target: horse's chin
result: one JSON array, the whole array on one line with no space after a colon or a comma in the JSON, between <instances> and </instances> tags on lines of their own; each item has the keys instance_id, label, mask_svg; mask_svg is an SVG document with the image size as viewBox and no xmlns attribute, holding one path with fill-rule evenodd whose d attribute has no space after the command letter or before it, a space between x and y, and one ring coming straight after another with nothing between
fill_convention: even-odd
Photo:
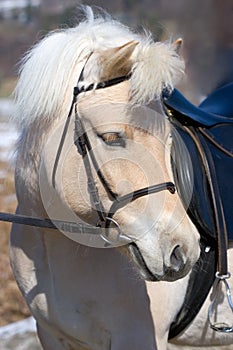
<instances>
[{"instance_id":1,"label":"horse's chin","mask_svg":"<svg viewBox=\"0 0 233 350\"><path fill-rule=\"evenodd\" d=\"M142 278L148 281L159 281L158 277L151 272L146 263L138 247L135 243L131 243L130 245L129 243L129 251L134 263L135 263L138 270Z\"/></svg>"},{"instance_id":2,"label":"horse's chin","mask_svg":"<svg viewBox=\"0 0 233 350\"><path fill-rule=\"evenodd\" d=\"M138 247L135 243L132 243L128 245L129 249L129 250L131 257L136 265L141 277L147 281L155 282L156 281L164 281L171 282L179 279L184 277L189 271L190 270L186 267L188 266L183 266L179 271L175 271L168 269L164 269L164 273L162 276L160 275L153 274L146 263Z\"/></svg>"}]
</instances>

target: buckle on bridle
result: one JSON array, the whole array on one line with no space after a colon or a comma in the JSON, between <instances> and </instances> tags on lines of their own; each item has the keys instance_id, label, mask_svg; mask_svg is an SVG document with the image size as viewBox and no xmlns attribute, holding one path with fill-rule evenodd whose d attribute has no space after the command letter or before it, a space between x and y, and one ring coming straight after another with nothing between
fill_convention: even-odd
<instances>
[{"instance_id":1,"label":"buckle on bridle","mask_svg":"<svg viewBox=\"0 0 233 350\"><path fill-rule=\"evenodd\" d=\"M132 239L128 236L122 233L121 227L120 226L117 221L112 218L107 216L104 221L99 221L96 226L101 228L101 232L100 236L105 242L105 247L111 246L114 245L119 245L128 244L132 242ZM110 229L112 232L115 228L117 232L112 234L114 236L111 240L110 233ZM116 227L113 227L109 228L112 223Z\"/></svg>"}]
</instances>

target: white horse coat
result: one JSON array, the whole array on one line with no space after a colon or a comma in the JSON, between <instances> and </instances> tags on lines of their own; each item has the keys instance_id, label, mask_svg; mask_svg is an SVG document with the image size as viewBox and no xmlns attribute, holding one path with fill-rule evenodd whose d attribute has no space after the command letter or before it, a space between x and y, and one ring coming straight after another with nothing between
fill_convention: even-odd
<instances>
[{"instance_id":1,"label":"white horse coat","mask_svg":"<svg viewBox=\"0 0 233 350\"><path fill-rule=\"evenodd\" d=\"M17 210L20 214L61 219L77 218L95 226L97 219L87 188L87 181L83 162L73 143L73 123L69 127L59 163L55 190L52 184L52 175L59 142L72 99L72 91L82 70L81 88L130 73L128 80L107 88L85 92L78 97L77 106L106 180L111 188L120 195L154 184L172 180L169 153L169 124L156 113L149 115L142 106L160 95L164 87L172 88L182 75L184 66L177 53L177 44L167 43L154 43L150 37L138 35L111 19L95 18L88 8L88 19L75 28L53 33L36 45L23 61L20 78L16 90L17 111L15 119L21 129L16 166L16 189L19 205ZM166 350L169 327L181 307L186 290L189 272L199 257L199 235L187 215L177 194L161 192L138 199L116 212L114 218L125 233L135 242L137 249L132 255L128 245L118 248L97 248L91 239L82 236L73 240L57 230L28 227L14 224L12 229L10 254L12 267L19 287L37 321L39 338L45 350L145 350ZM206 307L184 334L176 339L182 344L201 345L231 343L232 336L216 335L206 327ZM101 199L107 209L112 201L95 173L95 178ZM151 282L154 277L163 282Z\"/></svg>"}]
</instances>

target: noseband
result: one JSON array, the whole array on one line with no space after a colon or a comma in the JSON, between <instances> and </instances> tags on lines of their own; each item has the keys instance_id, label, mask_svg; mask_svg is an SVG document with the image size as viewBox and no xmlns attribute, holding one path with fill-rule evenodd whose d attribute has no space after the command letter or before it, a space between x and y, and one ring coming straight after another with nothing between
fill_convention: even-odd
<instances>
[{"instance_id":1,"label":"noseband","mask_svg":"<svg viewBox=\"0 0 233 350\"><path fill-rule=\"evenodd\" d=\"M84 89L84 85L80 88L78 87L82 81L85 64L78 80L77 86L74 87L73 94L73 100L71 106L63 132L54 165L52 177L52 184L55 189L55 183L56 173L61 152L68 128L69 122L74 112L75 116L74 141L78 152L82 157L87 178L87 185L93 207L98 215L98 220L96 223L96 227L103 228L101 236L106 242L110 244L113 243L109 240L108 233L109 225L114 225L118 232L118 239L124 240L129 243L131 240L127 235L122 233L120 226L113 217L117 210L123 207L141 197L151 194L166 190L173 194L175 193L175 185L171 182L166 182L159 184L150 186L134 191L122 196L118 196L110 187L99 166L93 151L90 140L86 131L77 107L78 97L81 93L93 90L106 88L120 83L129 79L130 75L119 77L96 84L97 85L91 84ZM108 196L113 201L109 210L106 210L101 200L93 173L92 169L94 169Z\"/></svg>"}]
</instances>

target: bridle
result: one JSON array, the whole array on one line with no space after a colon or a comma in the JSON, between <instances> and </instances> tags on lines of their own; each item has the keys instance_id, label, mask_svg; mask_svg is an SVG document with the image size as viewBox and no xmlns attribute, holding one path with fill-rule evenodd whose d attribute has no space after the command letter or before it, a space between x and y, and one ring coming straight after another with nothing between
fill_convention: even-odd
<instances>
[{"instance_id":1,"label":"bridle","mask_svg":"<svg viewBox=\"0 0 233 350\"><path fill-rule=\"evenodd\" d=\"M110 225L113 225L117 231L117 236L113 243L120 242L125 245L133 241L131 238L122 232L120 226L113 217L117 210L138 199L144 196L166 190L173 194L175 193L175 185L171 182L166 182L146 187L140 189L121 196L112 191L99 166L92 148L92 146L84 125L82 118L77 108L78 98L81 93L93 90L101 89L115 85L130 79L130 75L122 76L95 84L91 84L88 86L79 88L80 83L82 83L84 70L87 62L91 55L90 53L81 72L77 84L73 90L73 97L70 109L65 123L55 160L52 175L52 184L55 189L56 185L56 174L63 146L67 133L71 118L75 114L74 143L78 152L82 158L87 178L87 185L92 205L98 216L98 220L94 226L88 224L46 219L26 216L16 214L0 213L0 220L38 227L55 228L67 232L76 233L74 232L85 233L99 234L105 242L105 247L113 244L109 237L109 233ZM93 173L94 169L101 183L112 202L109 210L106 210L99 195L98 188Z\"/></svg>"},{"instance_id":2,"label":"bridle","mask_svg":"<svg viewBox=\"0 0 233 350\"><path fill-rule=\"evenodd\" d=\"M63 132L54 165L52 177L52 183L55 188L55 180L57 168L61 152L68 128L71 117L74 113L75 117L74 142L78 152L82 157L83 162L87 178L87 185L91 200L91 202L98 216L98 220L96 223L96 227L103 228L101 236L107 243L112 244L108 236L108 230L113 223L118 232L117 239L125 240L126 242L130 242L131 240L127 235L122 233L120 226L113 217L117 210L141 197L151 194L166 190L173 194L175 193L175 185L171 182L166 182L150 186L134 191L122 196L118 196L110 187L98 164L89 138L82 119L77 107L78 97L81 93L113 86L130 79L130 75L123 76L101 82L95 85L91 84L85 88L83 85L81 88L78 87L82 81L83 77L83 73L86 63L85 64L80 75L78 82L73 91L73 98L71 106ZM97 175L105 190L112 202L110 209L106 210L99 195L98 188L92 171L93 167Z\"/></svg>"}]
</instances>

